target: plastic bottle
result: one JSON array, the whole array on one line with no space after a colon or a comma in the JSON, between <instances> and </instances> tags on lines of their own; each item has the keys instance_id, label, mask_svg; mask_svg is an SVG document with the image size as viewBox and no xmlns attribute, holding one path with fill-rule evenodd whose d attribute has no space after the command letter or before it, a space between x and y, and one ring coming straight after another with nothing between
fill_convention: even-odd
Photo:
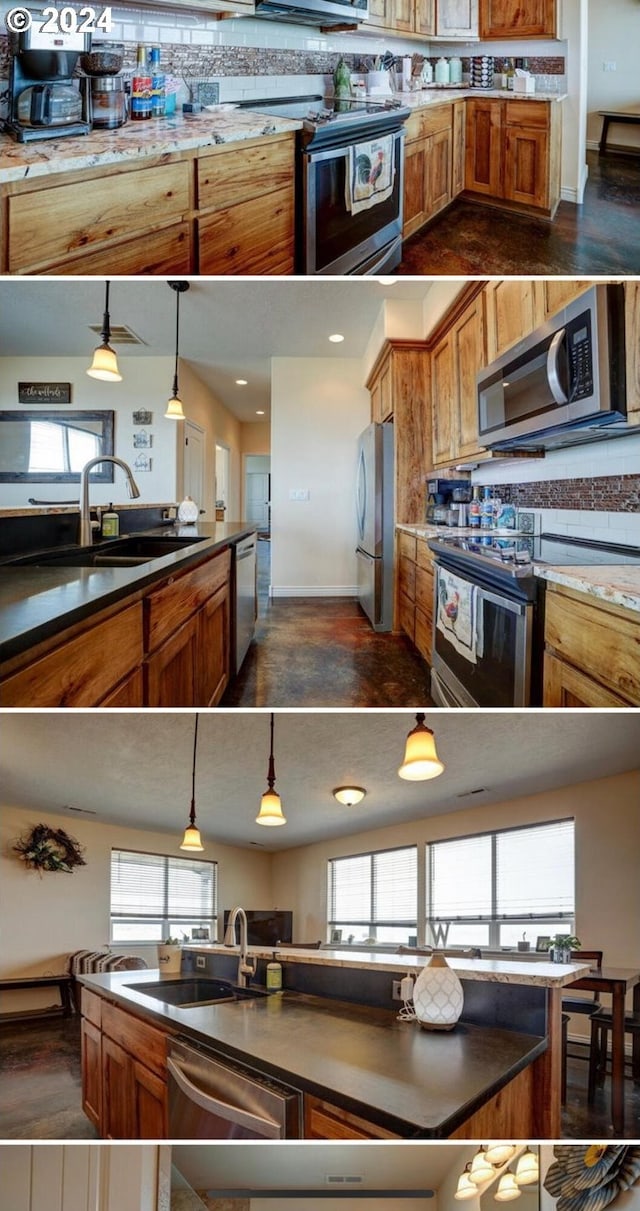
<instances>
[{"instance_id":1,"label":"plastic bottle","mask_svg":"<svg viewBox=\"0 0 640 1211\"><path fill-rule=\"evenodd\" d=\"M472 528L480 528L481 512L480 487L476 484L473 488L472 500L469 505L468 516L468 525Z\"/></svg>"},{"instance_id":2,"label":"plastic bottle","mask_svg":"<svg viewBox=\"0 0 640 1211\"><path fill-rule=\"evenodd\" d=\"M119 535L119 514L113 510L113 504L109 503L108 510L102 514L101 527L101 534L103 538L117 538Z\"/></svg>"},{"instance_id":3,"label":"plastic bottle","mask_svg":"<svg viewBox=\"0 0 640 1211\"><path fill-rule=\"evenodd\" d=\"M137 62L136 69L131 82L131 103L130 116L131 120L144 120L152 118L152 77L147 68L147 53L144 45L139 45L137 51Z\"/></svg>"},{"instance_id":4,"label":"plastic bottle","mask_svg":"<svg viewBox=\"0 0 640 1211\"><path fill-rule=\"evenodd\" d=\"M150 60L151 84L151 93L152 115L156 117L164 116L165 112L165 77L160 68L160 62L161 48L155 46L151 48Z\"/></svg>"},{"instance_id":5,"label":"plastic bottle","mask_svg":"<svg viewBox=\"0 0 640 1211\"><path fill-rule=\"evenodd\" d=\"M282 989L282 966L276 959L276 952L274 951L272 960L267 964L266 971L266 987L268 991L278 991Z\"/></svg>"}]
</instances>

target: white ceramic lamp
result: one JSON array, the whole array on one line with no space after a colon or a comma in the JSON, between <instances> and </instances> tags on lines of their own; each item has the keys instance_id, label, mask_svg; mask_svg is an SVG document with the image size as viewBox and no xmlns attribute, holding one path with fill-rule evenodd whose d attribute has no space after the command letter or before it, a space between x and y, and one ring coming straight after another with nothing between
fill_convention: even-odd
<instances>
[{"instance_id":1,"label":"white ceramic lamp","mask_svg":"<svg viewBox=\"0 0 640 1211\"><path fill-rule=\"evenodd\" d=\"M443 955L435 953L428 964L421 971L414 986L413 1001L416 1017L420 1026L425 1029L438 1030L451 1030L457 1023L462 1012L464 997L461 983L455 972L451 969Z\"/></svg>"}]
</instances>

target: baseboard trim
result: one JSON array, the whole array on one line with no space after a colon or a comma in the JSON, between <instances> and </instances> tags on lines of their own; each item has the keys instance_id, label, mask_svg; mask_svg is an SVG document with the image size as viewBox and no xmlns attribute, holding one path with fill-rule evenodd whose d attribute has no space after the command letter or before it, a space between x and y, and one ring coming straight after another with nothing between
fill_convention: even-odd
<instances>
[{"instance_id":1,"label":"baseboard trim","mask_svg":"<svg viewBox=\"0 0 640 1211\"><path fill-rule=\"evenodd\" d=\"M583 202L585 190L589 174L589 166L585 163L582 168L581 178L578 187L573 187L563 186L561 189L561 200L570 202L580 206ZM599 144L595 144L596 151ZM590 148L590 143L586 145Z\"/></svg>"},{"instance_id":2,"label":"baseboard trim","mask_svg":"<svg viewBox=\"0 0 640 1211\"><path fill-rule=\"evenodd\" d=\"M271 597L325 597L356 598L358 594L357 586L271 586L270 593Z\"/></svg>"}]
</instances>

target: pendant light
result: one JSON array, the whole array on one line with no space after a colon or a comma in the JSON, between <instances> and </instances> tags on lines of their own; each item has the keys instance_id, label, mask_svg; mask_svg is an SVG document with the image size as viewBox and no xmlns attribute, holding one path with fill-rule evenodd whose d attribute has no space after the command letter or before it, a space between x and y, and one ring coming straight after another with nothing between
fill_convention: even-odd
<instances>
[{"instance_id":1,"label":"pendant light","mask_svg":"<svg viewBox=\"0 0 640 1211\"><path fill-rule=\"evenodd\" d=\"M275 776L274 755L273 751L274 739L274 714L272 711L270 719L270 753L267 780L269 788L262 794L259 813L256 819L256 823L267 826L277 826L286 824L286 818L283 813L279 794L274 790Z\"/></svg>"},{"instance_id":2,"label":"pendant light","mask_svg":"<svg viewBox=\"0 0 640 1211\"><path fill-rule=\"evenodd\" d=\"M516 1151L516 1145L497 1141L487 1144L485 1154L490 1163L497 1166L501 1166L509 1161Z\"/></svg>"},{"instance_id":3,"label":"pendant light","mask_svg":"<svg viewBox=\"0 0 640 1211\"><path fill-rule=\"evenodd\" d=\"M460 1175L454 1197L456 1200L463 1201L478 1196L478 1187L469 1179L469 1171L471 1166L469 1161L465 1167L465 1169Z\"/></svg>"},{"instance_id":4,"label":"pendant light","mask_svg":"<svg viewBox=\"0 0 640 1211\"><path fill-rule=\"evenodd\" d=\"M486 1154L485 1148L482 1146L473 1158L469 1175L470 1181L477 1186L482 1184L494 1176L494 1168L488 1160Z\"/></svg>"},{"instance_id":5,"label":"pendant light","mask_svg":"<svg viewBox=\"0 0 640 1211\"><path fill-rule=\"evenodd\" d=\"M416 713L416 726L407 736L404 758L403 763L398 771L399 776L407 780L415 781L431 779L441 774L445 767L437 755L433 731L424 724L425 713Z\"/></svg>"},{"instance_id":6,"label":"pendant light","mask_svg":"<svg viewBox=\"0 0 640 1211\"><path fill-rule=\"evenodd\" d=\"M200 833L196 825L195 800L195 779L198 724L199 715L196 712L195 719L192 772L192 790L191 805L189 819L180 848L182 850L194 852L203 851L204 848L201 840Z\"/></svg>"},{"instance_id":7,"label":"pendant light","mask_svg":"<svg viewBox=\"0 0 640 1211\"><path fill-rule=\"evenodd\" d=\"M353 786L342 786L334 789L332 792L337 801L346 806L351 807L356 805L362 801L367 793L365 788Z\"/></svg>"},{"instance_id":8,"label":"pendant light","mask_svg":"<svg viewBox=\"0 0 640 1211\"><path fill-rule=\"evenodd\" d=\"M494 1195L495 1200L500 1202L505 1201L513 1201L521 1196L521 1191L516 1183L515 1175L509 1170L500 1177L498 1185Z\"/></svg>"},{"instance_id":9,"label":"pendant light","mask_svg":"<svg viewBox=\"0 0 640 1211\"><path fill-rule=\"evenodd\" d=\"M164 415L166 419L179 420L185 419L182 402L178 394L178 370L179 348L179 312L180 294L186 292L189 288L189 281L169 281L168 285L176 294L176 328L175 351L175 362L172 395L168 401L166 410Z\"/></svg>"},{"instance_id":10,"label":"pendant light","mask_svg":"<svg viewBox=\"0 0 640 1211\"><path fill-rule=\"evenodd\" d=\"M102 342L94 351L92 364L86 371L87 375L100 380L111 382L122 382L122 376L119 372L116 353L111 347L109 343L111 337L109 307L109 296L110 284L108 279L105 283L105 304L103 316L103 322L101 334Z\"/></svg>"},{"instance_id":11,"label":"pendant light","mask_svg":"<svg viewBox=\"0 0 640 1211\"><path fill-rule=\"evenodd\" d=\"M518 1186L523 1186L536 1183L539 1179L539 1165L537 1156L528 1146L526 1151L520 1155L517 1162L515 1176L515 1180Z\"/></svg>"}]
</instances>

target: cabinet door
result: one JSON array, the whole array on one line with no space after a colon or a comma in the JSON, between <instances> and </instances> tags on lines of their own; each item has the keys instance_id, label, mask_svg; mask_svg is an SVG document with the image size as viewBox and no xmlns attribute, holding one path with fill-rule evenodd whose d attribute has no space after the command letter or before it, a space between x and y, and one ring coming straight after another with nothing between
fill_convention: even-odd
<instances>
[{"instance_id":1,"label":"cabinet door","mask_svg":"<svg viewBox=\"0 0 640 1211\"><path fill-rule=\"evenodd\" d=\"M102 1065L101 1030L83 1017L81 1025L82 1087L82 1107L84 1112L96 1128L100 1131L101 1125L102 1103Z\"/></svg>"},{"instance_id":2,"label":"cabinet door","mask_svg":"<svg viewBox=\"0 0 640 1211\"><path fill-rule=\"evenodd\" d=\"M142 668L134 670L134 671L97 705L101 708L130 708L142 706L144 702Z\"/></svg>"},{"instance_id":3,"label":"cabinet door","mask_svg":"<svg viewBox=\"0 0 640 1211\"><path fill-rule=\"evenodd\" d=\"M484 292L486 316L487 355L489 363L536 328L536 316L534 286L532 281L520 281L512 279L489 282Z\"/></svg>"},{"instance_id":4,"label":"cabinet door","mask_svg":"<svg viewBox=\"0 0 640 1211\"><path fill-rule=\"evenodd\" d=\"M434 350L432 356L432 426L433 460L434 466L451 463L455 455L455 413L457 397L454 342L451 333L449 333Z\"/></svg>"},{"instance_id":5,"label":"cabinet door","mask_svg":"<svg viewBox=\"0 0 640 1211\"><path fill-rule=\"evenodd\" d=\"M130 1086L132 1139L167 1139L167 1088L166 1083L137 1060L132 1060L130 1071Z\"/></svg>"},{"instance_id":6,"label":"cabinet door","mask_svg":"<svg viewBox=\"0 0 640 1211\"><path fill-rule=\"evenodd\" d=\"M292 273L294 265L294 194L292 186L210 213L199 220L199 272L204 275L231 274L255 275Z\"/></svg>"},{"instance_id":7,"label":"cabinet door","mask_svg":"<svg viewBox=\"0 0 640 1211\"><path fill-rule=\"evenodd\" d=\"M590 677L569 665L548 651L544 654L544 677L543 706L555 708L589 708L628 707L628 702L600 685Z\"/></svg>"},{"instance_id":8,"label":"cabinet door","mask_svg":"<svg viewBox=\"0 0 640 1211\"><path fill-rule=\"evenodd\" d=\"M451 202L451 130L447 129L430 136L427 142L428 146L426 166L428 176L427 209L428 218L436 214Z\"/></svg>"},{"instance_id":9,"label":"cabinet door","mask_svg":"<svg viewBox=\"0 0 640 1211\"><path fill-rule=\"evenodd\" d=\"M102 1137L108 1139L126 1139L131 1138L130 1058L125 1050L104 1034L102 1040Z\"/></svg>"},{"instance_id":10,"label":"cabinet door","mask_svg":"<svg viewBox=\"0 0 640 1211\"><path fill-rule=\"evenodd\" d=\"M467 100L465 167L465 186L468 190L494 197L502 197L502 102L498 100L480 99Z\"/></svg>"},{"instance_id":11,"label":"cabinet door","mask_svg":"<svg viewBox=\"0 0 640 1211\"><path fill-rule=\"evenodd\" d=\"M215 706L219 701L229 681L230 656L230 620L229 611L230 599L228 586L224 586L214 594L197 615L198 673L197 704L201 706Z\"/></svg>"},{"instance_id":12,"label":"cabinet door","mask_svg":"<svg viewBox=\"0 0 640 1211\"><path fill-rule=\"evenodd\" d=\"M480 39L495 39L533 37L556 37L556 0L481 0L480 9Z\"/></svg>"},{"instance_id":13,"label":"cabinet door","mask_svg":"<svg viewBox=\"0 0 640 1211\"><path fill-rule=\"evenodd\" d=\"M506 127L505 135L504 162L505 167L504 186L504 197L508 200L542 209L547 208L549 204L549 139L547 131L532 129Z\"/></svg>"},{"instance_id":14,"label":"cabinet door","mask_svg":"<svg viewBox=\"0 0 640 1211\"><path fill-rule=\"evenodd\" d=\"M538 322L543 323L595 284L592 280L568 280L552 278L538 280L535 284Z\"/></svg>"},{"instance_id":15,"label":"cabinet door","mask_svg":"<svg viewBox=\"0 0 640 1211\"><path fill-rule=\"evenodd\" d=\"M465 187L465 124L466 120L465 101L455 102L453 109L452 158L452 178L451 193L453 198L459 195Z\"/></svg>"},{"instance_id":16,"label":"cabinet door","mask_svg":"<svg viewBox=\"0 0 640 1211\"><path fill-rule=\"evenodd\" d=\"M414 0L391 0L392 4L392 20L394 29L399 31L412 32L414 28Z\"/></svg>"},{"instance_id":17,"label":"cabinet door","mask_svg":"<svg viewBox=\"0 0 640 1211\"><path fill-rule=\"evenodd\" d=\"M430 139L422 139L408 144L405 151L404 174L404 203L403 238L407 238L422 227L427 218L426 200L427 180L427 158Z\"/></svg>"},{"instance_id":18,"label":"cabinet door","mask_svg":"<svg viewBox=\"0 0 640 1211\"><path fill-rule=\"evenodd\" d=\"M476 377L479 370L486 364L483 305L481 295L466 310L454 330L456 351L457 407L458 434L456 456L460 458L478 454L484 449L478 443L478 414Z\"/></svg>"},{"instance_id":19,"label":"cabinet door","mask_svg":"<svg viewBox=\"0 0 640 1211\"><path fill-rule=\"evenodd\" d=\"M364 28L370 27L377 28L390 28L392 24L393 13L392 0L369 0L369 18L367 23Z\"/></svg>"},{"instance_id":20,"label":"cabinet door","mask_svg":"<svg viewBox=\"0 0 640 1211\"><path fill-rule=\"evenodd\" d=\"M438 0L436 32L439 37L477 37L479 28L479 0Z\"/></svg>"},{"instance_id":21,"label":"cabinet door","mask_svg":"<svg viewBox=\"0 0 640 1211\"><path fill-rule=\"evenodd\" d=\"M436 32L436 21L435 16L436 4L436 0L415 0L415 27L416 33L433 36Z\"/></svg>"},{"instance_id":22,"label":"cabinet door","mask_svg":"<svg viewBox=\"0 0 640 1211\"><path fill-rule=\"evenodd\" d=\"M320 1100L310 1095L306 1095L304 1101L304 1117L305 1121L304 1134L306 1139L367 1139L386 1138L395 1139L399 1137L382 1128L338 1107Z\"/></svg>"},{"instance_id":23,"label":"cabinet door","mask_svg":"<svg viewBox=\"0 0 640 1211\"><path fill-rule=\"evenodd\" d=\"M199 705L197 689L197 645L198 629L197 616L194 616L180 627L148 658L146 666L146 705L150 707L187 707Z\"/></svg>"}]
</instances>

